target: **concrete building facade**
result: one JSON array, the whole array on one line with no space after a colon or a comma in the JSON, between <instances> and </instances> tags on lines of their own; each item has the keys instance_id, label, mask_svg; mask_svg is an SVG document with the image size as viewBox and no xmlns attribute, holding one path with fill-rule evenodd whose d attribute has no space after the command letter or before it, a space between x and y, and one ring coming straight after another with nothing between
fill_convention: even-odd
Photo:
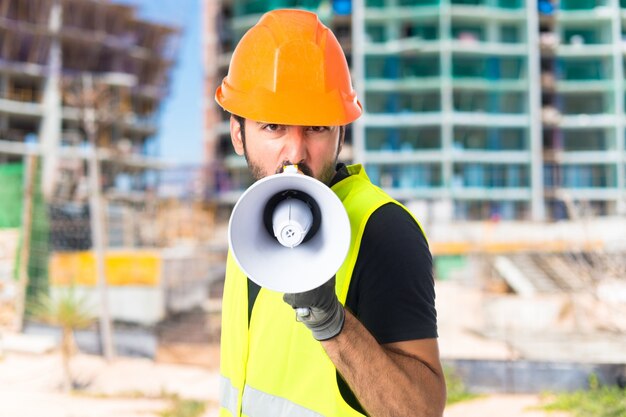
<instances>
[{"instance_id":1,"label":"concrete building facade","mask_svg":"<svg viewBox=\"0 0 626 417\"><path fill-rule=\"evenodd\" d=\"M214 90L226 73L231 51L239 38L265 12L278 7L304 8L317 12L343 45L351 65L353 80L366 113L349 128L349 146L342 159L364 164L371 179L395 197L411 206L421 217L436 220L557 220L575 216L583 210L597 216L626 213L626 171L624 66L626 62L622 41L626 28L626 5L613 0L526 0L224 0L217 2L206 0L205 33L212 43L205 41L206 65L206 128L207 160L221 179L213 184L221 201L232 203L250 182L242 159L232 155L226 115L213 102Z\"/></svg>"}]
</instances>

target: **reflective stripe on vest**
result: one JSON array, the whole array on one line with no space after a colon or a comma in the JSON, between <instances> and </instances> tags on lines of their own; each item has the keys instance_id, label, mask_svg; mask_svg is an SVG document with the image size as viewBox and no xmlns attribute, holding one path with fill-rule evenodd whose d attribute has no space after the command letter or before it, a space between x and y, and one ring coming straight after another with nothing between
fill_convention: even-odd
<instances>
[{"instance_id":1,"label":"reflective stripe on vest","mask_svg":"<svg viewBox=\"0 0 626 417\"><path fill-rule=\"evenodd\" d=\"M265 393L246 385L244 389L242 411L243 414L251 417L324 417L324 416L311 410L294 403L284 398Z\"/></svg>"},{"instance_id":2,"label":"reflective stripe on vest","mask_svg":"<svg viewBox=\"0 0 626 417\"><path fill-rule=\"evenodd\" d=\"M221 407L227 410L234 416L238 416L239 414L238 406L239 390L231 384L231 380L221 375L220 380L220 391L219 398Z\"/></svg>"},{"instance_id":3,"label":"reflective stripe on vest","mask_svg":"<svg viewBox=\"0 0 626 417\"><path fill-rule=\"evenodd\" d=\"M325 417L307 408L298 405L286 399L268 394L246 385L244 390L242 410L245 415L257 417L281 417L285 416L294 417ZM238 416L237 404L239 391L231 384L229 379L222 376L220 378L220 406L228 411L234 416Z\"/></svg>"}]
</instances>

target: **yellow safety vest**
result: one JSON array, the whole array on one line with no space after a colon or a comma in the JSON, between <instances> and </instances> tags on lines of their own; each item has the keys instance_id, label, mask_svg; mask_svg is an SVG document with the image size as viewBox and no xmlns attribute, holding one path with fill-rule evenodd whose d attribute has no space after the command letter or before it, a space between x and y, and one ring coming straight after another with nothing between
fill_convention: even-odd
<instances>
[{"instance_id":1,"label":"yellow safety vest","mask_svg":"<svg viewBox=\"0 0 626 417\"><path fill-rule=\"evenodd\" d=\"M247 277L238 267L233 257L228 255L222 312L220 416L277 417L350 417L363 416L344 401L337 384L336 369L326 354L321 344L313 338L310 332L303 324L296 321L293 309L282 300L283 294L262 288L257 296L248 326L248 308ZM332 187L346 209L351 223L351 246L345 261L336 275L336 290L340 303L345 304L351 277L357 258L363 232L368 219L374 211L383 205L392 202L399 204L377 187L373 186L360 164L347 167L351 175Z\"/></svg>"}]
</instances>

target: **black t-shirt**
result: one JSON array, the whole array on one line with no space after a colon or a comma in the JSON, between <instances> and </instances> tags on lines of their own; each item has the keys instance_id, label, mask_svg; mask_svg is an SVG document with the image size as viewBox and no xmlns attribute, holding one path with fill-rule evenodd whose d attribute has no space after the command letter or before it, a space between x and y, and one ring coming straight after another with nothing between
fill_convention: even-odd
<instances>
[{"instance_id":1,"label":"black t-shirt","mask_svg":"<svg viewBox=\"0 0 626 417\"><path fill-rule=\"evenodd\" d=\"M368 220L362 238L345 305L371 333L380 344L437 337L434 283L431 254L426 239L418 225L409 213L395 203L389 203L377 209ZM354 408L364 414L354 395L338 374L339 388L345 400ZM248 278L249 316L255 299L260 288ZM349 175L345 167L340 165L331 185L343 179Z\"/></svg>"},{"instance_id":2,"label":"black t-shirt","mask_svg":"<svg viewBox=\"0 0 626 417\"><path fill-rule=\"evenodd\" d=\"M345 305L373 335L380 344L411 340L437 337L434 282L431 254L426 239L419 226L408 212L396 204L388 203L375 211L368 220L362 238ZM331 182L331 186L350 175L345 165L341 164L337 166L337 173Z\"/></svg>"},{"instance_id":3,"label":"black t-shirt","mask_svg":"<svg viewBox=\"0 0 626 417\"><path fill-rule=\"evenodd\" d=\"M371 333L380 344L437 337L437 329L432 258L426 239L419 226L406 210L394 203L388 203L375 211L369 218L364 230L345 305ZM366 415L356 397L342 377L337 373L338 386L344 400L354 409ZM342 180L349 175L345 166L340 165L331 185Z\"/></svg>"}]
</instances>

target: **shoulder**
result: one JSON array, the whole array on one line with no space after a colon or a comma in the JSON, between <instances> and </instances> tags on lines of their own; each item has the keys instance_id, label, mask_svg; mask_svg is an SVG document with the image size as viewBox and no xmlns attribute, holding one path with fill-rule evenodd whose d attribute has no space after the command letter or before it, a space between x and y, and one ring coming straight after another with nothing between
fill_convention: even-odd
<instances>
[{"instance_id":1,"label":"shoulder","mask_svg":"<svg viewBox=\"0 0 626 417\"><path fill-rule=\"evenodd\" d=\"M412 253L414 250L423 251L430 255L427 240L421 227L410 213L403 207L394 203L387 203L380 207L371 215L366 224L363 235L361 250L367 251L372 249L388 251L392 248L399 251L398 255L407 251Z\"/></svg>"},{"instance_id":2,"label":"shoulder","mask_svg":"<svg viewBox=\"0 0 626 417\"><path fill-rule=\"evenodd\" d=\"M425 237L419 225L406 209L394 203L381 205L368 220L363 235L347 299L346 304L380 343L390 343L407 340L430 338L437 337L434 284L431 254Z\"/></svg>"}]
</instances>

